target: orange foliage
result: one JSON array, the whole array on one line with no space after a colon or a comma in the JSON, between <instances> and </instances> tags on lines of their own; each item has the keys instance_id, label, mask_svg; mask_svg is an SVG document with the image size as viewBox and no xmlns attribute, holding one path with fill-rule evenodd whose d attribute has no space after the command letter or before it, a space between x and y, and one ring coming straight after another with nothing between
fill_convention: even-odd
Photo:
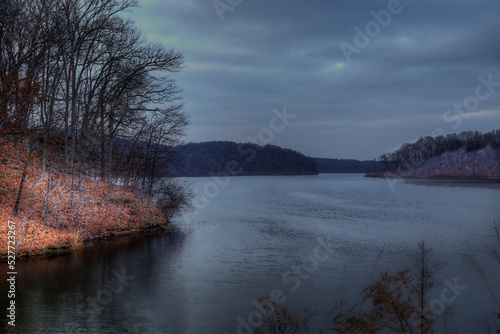
<instances>
[{"instance_id":1,"label":"orange foliage","mask_svg":"<svg viewBox=\"0 0 500 334\"><path fill-rule=\"evenodd\" d=\"M22 119L26 119L29 114L32 113L34 106L47 100L39 95L40 85L29 76L22 78L9 76L4 74L0 76L0 134L22 134L27 132L27 128Z\"/></svg>"},{"instance_id":2,"label":"orange foliage","mask_svg":"<svg viewBox=\"0 0 500 334\"><path fill-rule=\"evenodd\" d=\"M16 231L17 251L20 256L43 254L55 249L77 247L84 241L126 231L139 230L155 222L162 222L166 220L154 202L150 201L142 194L127 190L120 186L114 185L108 199L108 186L105 182L84 176L77 189L71 189L71 174L42 172L38 158L30 157L28 163L28 171L21 204L18 217L12 217L12 213L24 163L28 157L28 151L20 145L0 139L0 231L0 254L4 257L7 250L7 232L9 220L16 223Z\"/></svg>"}]
</instances>

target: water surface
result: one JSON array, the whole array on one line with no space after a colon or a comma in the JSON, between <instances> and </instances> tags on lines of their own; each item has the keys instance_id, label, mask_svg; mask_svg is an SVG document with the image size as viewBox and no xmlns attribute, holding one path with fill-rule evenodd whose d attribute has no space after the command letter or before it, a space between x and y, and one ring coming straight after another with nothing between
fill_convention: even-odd
<instances>
[{"instance_id":1,"label":"water surface","mask_svg":"<svg viewBox=\"0 0 500 334\"><path fill-rule=\"evenodd\" d=\"M321 314L311 326L326 328L330 325L328 312L340 298L353 302L360 301L360 291L385 271L391 272L411 268L418 243L423 240L431 248L441 268L435 277L437 285L431 300L439 299L446 280L466 286L452 303L445 304L454 308L454 316L447 317L447 326L468 333L475 329L481 334L496 308L491 291L500 297L500 265L494 263L486 253L494 244L491 228L499 217L500 183L443 180L394 180L364 178L358 174L324 174L319 176L235 177L228 179L194 178L185 180L202 194L194 203L200 209L176 219L177 232L173 235L141 236L100 243L90 249L51 259L35 260L18 264L17 325L13 333L121 333L136 330L141 333L238 333L246 333L258 308L252 303L259 297L280 290L287 307L317 309ZM468 254L476 260L490 283L491 292L476 269L464 262L462 254ZM311 260L320 255L321 261Z\"/></svg>"}]
</instances>

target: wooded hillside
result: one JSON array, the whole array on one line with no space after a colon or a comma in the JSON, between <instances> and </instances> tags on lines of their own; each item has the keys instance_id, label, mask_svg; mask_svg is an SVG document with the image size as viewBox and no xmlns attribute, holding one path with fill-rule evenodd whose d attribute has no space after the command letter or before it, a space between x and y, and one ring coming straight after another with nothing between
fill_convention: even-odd
<instances>
[{"instance_id":1,"label":"wooded hillside","mask_svg":"<svg viewBox=\"0 0 500 334\"><path fill-rule=\"evenodd\" d=\"M500 130L494 130L484 134L477 131L470 131L445 136L420 138L416 143L402 145L397 151L381 155L380 160L393 175L408 177L440 177L483 178L500 178Z\"/></svg>"},{"instance_id":2,"label":"wooded hillside","mask_svg":"<svg viewBox=\"0 0 500 334\"><path fill-rule=\"evenodd\" d=\"M107 234L109 229L122 229L140 222L144 224L156 222L161 208L164 221L185 193L183 189L165 180L165 166L177 162L178 156L166 148L178 144L189 118L183 113L178 88L172 75L183 67L183 54L163 45L148 42L145 36L124 13L139 4L136 0L0 0L0 173L1 225L7 225L7 220L16 221L20 229L19 248L46 247L47 243L37 243L44 233L59 233L64 244L66 234L84 238Z\"/></svg>"},{"instance_id":3,"label":"wooded hillside","mask_svg":"<svg viewBox=\"0 0 500 334\"><path fill-rule=\"evenodd\" d=\"M179 146L178 149L185 158L183 167L173 171L181 175L190 176L207 176L212 174L227 173L230 175L314 175L318 173L317 167L314 159L292 150L286 149L271 145L261 146L254 144L240 144L232 142L222 141L213 141L215 142L195 143Z\"/></svg>"}]
</instances>

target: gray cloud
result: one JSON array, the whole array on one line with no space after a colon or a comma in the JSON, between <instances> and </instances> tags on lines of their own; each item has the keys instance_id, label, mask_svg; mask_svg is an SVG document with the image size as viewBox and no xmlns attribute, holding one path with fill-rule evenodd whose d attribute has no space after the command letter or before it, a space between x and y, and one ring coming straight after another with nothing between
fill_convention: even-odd
<instances>
[{"instance_id":1,"label":"gray cloud","mask_svg":"<svg viewBox=\"0 0 500 334\"><path fill-rule=\"evenodd\" d=\"M500 81L500 2L490 0L464 1L400 1L401 13L391 15L391 21L358 53L352 55L352 61L347 63L339 44L344 42L354 46L355 26L364 31L367 23L374 20L371 10L377 12L387 9L389 1L264 0L244 0L232 10L224 13L224 21L220 20L211 0L188 0L178 1L142 0L142 7L129 14L153 40L184 52L187 67L175 77L184 91L185 111L191 115L192 122L186 141L221 140L244 141L266 127L273 116L272 109L286 107L298 117L285 130L275 135L273 144L296 149L313 156L371 159L406 142L431 134L438 127L447 133L471 130L489 131L500 124L500 113L482 113L463 119L459 127L453 128L456 122L447 122L442 118L445 111L474 93L479 84L478 77L495 73L495 80ZM500 111L500 86L498 92L480 103L476 111Z\"/></svg>"}]
</instances>

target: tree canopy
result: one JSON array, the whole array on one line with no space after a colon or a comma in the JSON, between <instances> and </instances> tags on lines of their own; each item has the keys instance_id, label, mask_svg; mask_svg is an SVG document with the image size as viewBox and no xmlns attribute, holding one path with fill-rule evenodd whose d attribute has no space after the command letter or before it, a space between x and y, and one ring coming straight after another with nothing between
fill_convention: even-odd
<instances>
[{"instance_id":1,"label":"tree canopy","mask_svg":"<svg viewBox=\"0 0 500 334\"><path fill-rule=\"evenodd\" d=\"M151 43L130 19L126 19L124 13L139 4L136 0L0 0L0 134L12 140L26 140L30 150L43 157L44 167L71 173L79 183L84 175L108 181L123 179L126 185L140 186L150 192L160 176L158 165L171 163L176 157L159 151L162 147L177 145L189 120L182 110L180 90L171 75L183 68L183 54L159 44Z\"/></svg>"},{"instance_id":2,"label":"tree canopy","mask_svg":"<svg viewBox=\"0 0 500 334\"><path fill-rule=\"evenodd\" d=\"M318 172L316 163L313 158L308 157L298 152L272 145L261 146L254 144L238 144L233 142L221 141L213 141L215 142L196 143L192 143L180 146L177 148L185 157L183 167L177 170L177 173L184 175L206 176L211 174L226 173L230 175L298 175L317 174Z\"/></svg>"},{"instance_id":3,"label":"tree canopy","mask_svg":"<svg viewBox=\"0 0 500 334\"><path fill-rule=\"evenodd\" d=\"M399 149L393 152L386 153L380 156L379 160L383 162L387 168L392 170L414 168L420 166L428 159L432 157L437 157L446 152L452 152L457 150L463 148L468 152L473 152L489 146L495 149L500 148L500 129L483 134L477 131L467 131L456 134L454 133L443 136L431 137L432 136L423 137L411 144L407 143L402 145Z\"/></svg>"}]
</instances>

